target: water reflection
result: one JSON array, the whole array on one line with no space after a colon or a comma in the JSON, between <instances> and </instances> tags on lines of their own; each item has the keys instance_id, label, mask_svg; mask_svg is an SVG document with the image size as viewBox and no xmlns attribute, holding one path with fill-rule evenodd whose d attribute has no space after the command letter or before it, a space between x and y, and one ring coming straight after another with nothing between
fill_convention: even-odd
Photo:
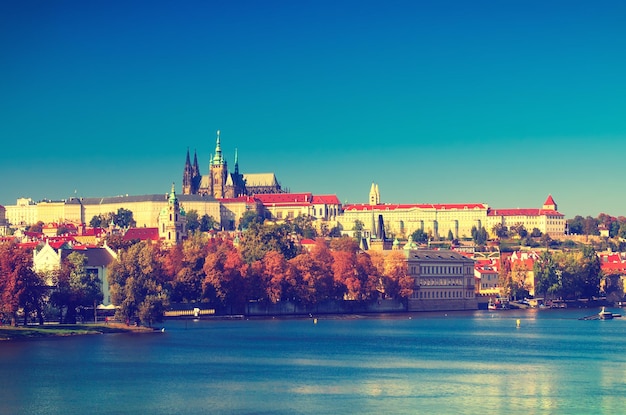
<instances>
[{"instance_id":1,"label":"water reflection","mask_svg":"<svg viewBox=\"0 0 626 415\"><path fill-rule=\"evenodd\" d=\"M166 333L144 336L101 336L0 344L0 413L52 414L117 413L189 414L194 413L466 413L503 412L510 414L547 413L619 413L626 388L622 380L626 374L626 358L622 351L623 321L579 321L575 311L519 313L458 313L380 318L322 319L315 325L308 320L286 320L167 322Z\"/></svg>"}]
</instances>

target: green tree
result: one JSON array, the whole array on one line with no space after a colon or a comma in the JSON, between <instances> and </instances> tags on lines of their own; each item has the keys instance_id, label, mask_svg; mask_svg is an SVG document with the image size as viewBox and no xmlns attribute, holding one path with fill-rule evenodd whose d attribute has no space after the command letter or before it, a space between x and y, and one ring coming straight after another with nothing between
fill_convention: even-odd
<instances>
[{"instance_id":1,"label":"green tree","mask_svg":"<svg viewBox=\"0 0 626 415\"><path fill-rule=\"evenodd\" d=\"M447 240L451 241L455 239L452 230L448 230Z\"/></svg>"},{"instance_id":2,"label":"green tree","mask_svg":"<svg viewBox=\"0 0 626 415\"><path fill-rule=\"evenodd\" d=\"M72 252L62 261L61 268L57 280L56 288L51 297L51 301L61 309L61 320L66 323L75 324L76 322L78 307L93 307L103 300L103 295L101 289L101 282L96 273L88 272L86 268L87 259L84 254L77 252ZM63 309L65 309L65 316L63 316Z\"/></svg>"},{"instance_id":3,"label":"green tree","mask_svg":"<svg viewBox=\"0 0 626 415\"><path fill-rule=\"evenodd\" d=\"M123 228L133 227L137 225L133 217L133 212L127 209L123 208L119 208L117 212L114 216L114 224L120 227Z\"/></svg>"},{"instance_id":4,"label":"green tree","mask_svg":"<svg viewBox=\"0 0 626 415\"><path fill-rule=\"evenodd\" d=\"M352 229L354 231L353 235L354 237L357 241L361 241L362 237L362 232L364 229L364 223L358 219L354 221L354 223Z\"/></svg>"},{"instance_id":5,"label":"green tree","mask_svg":"<svg viewBox=\"0 0 626 415\"><path fill-rule=\"evenodd\" d=\"M471 230L471 234L472 238L476 245L483 245L487 242L488 236L487 232L483 227L477 228L474 225Z\"/></svg>"},{"instance_id":6,"label":"green tree","mask_svg":"<svg viewBox=\"0 0 626 415\"><path fill-rule=\"evenodd\" d=\"M504 238L508 237L508 228L499 222L498 224L494 225L492 229L492 234L499 238Z\"/></svg>"},{"instance_id":7,"label":"green tree","mask_svg":"<svg viewBox=\"0 0 626 415\"><path fill-rule=\"evenodd\" d=\"M411 234L412 238L415 243L426 243L428 240L428 234L426 234L422 229L418 229Z\"/></svg>"},{"instance_id":8,"label":"green tree","mask_svg":"<svg viewBox=\"0 0 626 415\"><path fill-rule=\"evenodd\" d=\"M261 215L255 210L249 210L243 213L240 219L238 229L240 230L244 230L248 229L251 225L256 224L258 225L263 223L263 219Z\"/></svg>"},{"instance_id":9,"label":"green tree","mask_svg":"<svg viewBox=\"0 0 626 415\"><path fill-rule=\"evenodd\" d=\"M293 221L293 231L298 235L304 238L313 239L317 238L317 232L313 225L313 220L314 218L308 215L298 215Z\"/></svg>"},{"instance_id":10,"label":"green tree","mask_svg":"<svg viewBox=\"0 0 626 415\"><path fill-rule=\"evenodd\" d=\"M199 229L200 227L200 223L198 215L198 212L195 210L189 210L186 214L187 224L186 222L186 227L189 232L192 233Z\"/></svg>"},{"instance_id":11,"label":"green tree","mask_svg":"<svg viewBox=\"0 0 626 415\"><path fill-rule=\"evenodd\" d=\"M252 223L242 234L240 244L241 254L244 261L249 264L262 259L267 251L275 251L281 253L286 260L294 258L299 252L298 248L295 244L292 237L289 226L285 224L275 225L261 225L257 223Z\"/></svg>"},{"instance_id":12,"label":"green tree","mask_svg":"<svg viewBox=\"0 0 626 415\"><path fill-rule=\"evenodd\" d=\"M219 229L219 223L211 216L207 214L205 214L201 217L200 222L200 230L203 232L207 232L211 230Z\"/></svg>"},{"instance_id":13,"label":"green tree","mask_svg":"<svg viewBox=\"0 0 626 415\"><path fill-rule=\"evenodd\" d=\"M557 265L554 260L551 253L548 251L544 251L541 255L539 259L535 261L533 268L535 279L535 292L540 294L547 298L550 295L558 294L561 289L561 285L559 276L560 272L557 272Z\"/></svg>"}]
</instances>

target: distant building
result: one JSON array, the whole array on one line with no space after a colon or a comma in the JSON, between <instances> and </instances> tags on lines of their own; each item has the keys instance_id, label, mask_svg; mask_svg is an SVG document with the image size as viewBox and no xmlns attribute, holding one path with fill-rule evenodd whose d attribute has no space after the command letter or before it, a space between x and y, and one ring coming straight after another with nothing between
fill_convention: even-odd
<instances>
[{"instance_id":1,"label":"distant building","mask_svg":"<svg viewBox=\"0 0 626 415\"><path fill-rule=\"evenodd\" d=\"M2 236L6 235L8 226L8 223L6 219L6 210L4 206L0 205L0 236Z\"/></svg>"},{"instance_id":2,"label":"distant building","mask_svg":"<svg viewBox=\"0 0 626 415\"><path fill-rule=\"evenodd\" d=\"M344 231L352 230L357 220L364 225L363 234L376 236L378 217L382 215L386 227L385 230L387 234L407 237L417 230L421 230L429 235L433 240L443 239L452 235L455 239L471 238L473 228L479 229L483 228L493 236L493 228L497 223L509 228L514 225L522 224L529 233L536 227L543 233L551 236L564 235L566 222L563 214L557 211L557 205L550 194L541 209L494 209L483 203L423 204L405 204L381 203L379 188L377 184L372 183L369 196L369 204L348 204L343 207L343 215L338 219Z\"/></svg>"},{"instance_id":3,"label":"distant building","mask_svg":"<svg viewBox=\"0 0 626 415\"><path fill-rule=\"evenodd\" d=\"M407 259L408 275L414 279L413 293L408 302L408 311L464 310L474 310L478 308L474 274L474 261L459 253L449 250L410 250L404 250Z\"/></svg>"},{"instance_id":4,"label":"distant building","mask_svg":"<svg viewBox=\"0 0 626 415\"><path fill-rule=\"evenodd\" d=\"M176 245L182 242L187 233L186 226L187 223L185 210L181 208L175 192L174 184L172 184L172 188L168 198L168 205L162 209L159 215L159 237L163 240L165 245L170 246Z\"/></svg>"},{"instance_id":5,"label":"distant building","mask_svg":"<svg viewBox=\"0 0 626 415\"><path fill-rule=\"evenodd\" d=\"M273 173L251 174L241 174L239 170L237 149L235 153L234 166L234 172L229 172L227 162L222 153L220 135L220 131L217 131L215 154L211 155L208 175L201 175L196 153L194 153L194 162L191 162L188 149L183 175L182 195L201 195L210 196L216 199L233 199L241 196L271 193L283 193L281 187Z\"/></svg>"},{"instance_id":6,"label":"distant building","mask_svg":"<svg viewBox=\"0 0 626 415\"><path fill-rule=\"evenodd\" d=\"M103 305L111 305L111 300L107 272L108 267L117 257L116 253L107 246L101 247L89 247L83 246L77 247L73 247L67 243L55 244L47 242L33 250L33 266L35 271L43 275L47 275L46 284L51 287L55 285L51 274L61 269L62 260L72 253L76 252L85 256L86 260L86 264L85 269L88 274L94 274L99 278L103 295Z\"/></svg>"},{"instance_id":7,"label":"distant building","mask_svg":"<svg viewBox=\"0 0 626 415\"><path fill-rule=\"evenodd\" d=\"M343 215L338 219L345 231L351 230L358 219L364 226L363 233L377 237L378 218L382 216L385 226L385 232L389 235L408 236L419 229L430 235L434 239L446 238L450 232L454 238L460 238L471 237L471 227L479 228L485 225L489 205L478 203L442 204L403 204L381 203L378 185L373 183L370 192L368 204L348 204L343 207Z\"/></svg>"},{"instance_id":8,"label":"distant building","mask_svg":"<svg viewBox=\"0 0 626 415\"><path fill-rule=\"evenodd\" d=\"M342 207L341 203L336 195L316 195L309 192L305 193L258 194L253 197L260 202L266 217L272 220L291 220L301 215L324 221L332 221L337 220L342 211Z\"/></svg>"},{"instance_id":9,"label":"distant building","mask_svg":"<svg viewBox=\"0 0 626 415\"><path fill-rule=\"evenodd\" d=\"M541 208L489 209L487 216L487 225L486 230L493 236L493 227L499 224L508 228L515 225L522 224L529 234L536 228L542 233L553 237L565 234L566 222L564 215L557 210L557 205L552 196L549 195Z\"/></svg>"}]
</instances>

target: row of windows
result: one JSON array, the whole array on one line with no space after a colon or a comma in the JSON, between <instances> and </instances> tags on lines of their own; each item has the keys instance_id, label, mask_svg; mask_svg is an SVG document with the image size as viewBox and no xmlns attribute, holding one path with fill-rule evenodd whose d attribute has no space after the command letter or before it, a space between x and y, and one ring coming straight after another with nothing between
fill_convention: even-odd
<instances>
[{"instance_id":1,"label":"row of windows","mask_svg":"<svg viewBox=\"0 0 626 415\"><path fill-rule=\"evenodd\" d=\"M456 291L424 291L414 292L411 297L414 299L454 299L463 298L463 291L458 290ZM473 293L469 293L471 294L467 296L472 296Z\"/></svg>"},{"instance_id":2,"label":"row of windows","mask_svg":"<svg viewBox=\"0 0 626 415\"><path fill-rule=\"evenodd\" d=\"M433 285L442 286L462 286L462 278L419 278L419 285L424 286L435 286Z\"/></svg>"},{"instance_id":3,"label":"row of windows","mask_svg":"<svg viewBox=\"0 0 626 415\"><path fill-rule=\"evenodd\" d=\"M423 265L421 266L415 266L411 267L411 273L416 274L419 269L420 275L440 275L459 274L463 273L463 266L433 266ZM465 271L466 274L472 273L471 268L467 268Z\"/></svg>"}]
</instances>

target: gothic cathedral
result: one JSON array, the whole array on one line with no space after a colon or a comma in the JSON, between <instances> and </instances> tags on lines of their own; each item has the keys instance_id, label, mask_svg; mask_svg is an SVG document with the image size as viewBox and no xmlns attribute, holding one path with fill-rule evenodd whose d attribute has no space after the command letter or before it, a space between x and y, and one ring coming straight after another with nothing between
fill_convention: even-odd
<instances>
[{"instance_id":1,"label":"gothic cathedral","mask_svg":"<svg viewBox=\"0 0 626 415\"><path fill-rule=\"evenodd\" d=\"M183 182L182 193L186 195L191 194L205 195L212 196L217 199L234 198L247 194L244 177L239 172L237 152L235 154L234 172L229 174L227 164L222 153L220 139L220 132L218 129L216 143L215 154L211 156L209 167L209 174L206 176L201 176L197 159L197 154L194 153L194 161L191 165L188 149L183 176Z\"/></svg>"}]
</instances>

